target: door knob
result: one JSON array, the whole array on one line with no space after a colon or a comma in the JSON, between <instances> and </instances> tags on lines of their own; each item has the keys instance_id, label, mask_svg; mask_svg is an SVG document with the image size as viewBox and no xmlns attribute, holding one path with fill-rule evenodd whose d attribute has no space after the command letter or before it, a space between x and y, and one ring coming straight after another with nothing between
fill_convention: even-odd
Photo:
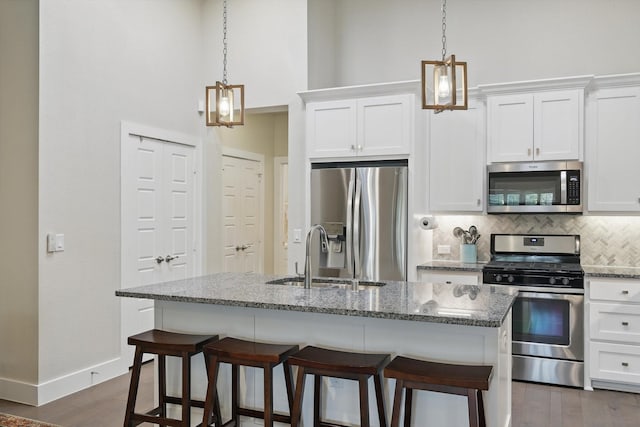
<instances>
[{"instance_id":1,"label":"door knob","mask_svg":"<svg viewBox=\"0 0 640 427\"><path fill-rule=\"evenodd\" d=\"M164 258L160 256L159 256L155 258L155 261L159 264L164 261Z\"/></svg>"},{"instance_id":2,"label":"door knob","mask_svg":"<svg viewBox=\"0 0 640 427\"><path fill-rule=\"evenodd\" d=\"M165 258L165 261L168 262L169 262L175 259L179 258L179 256L174 256L176 257L169 255L168 254Z\"/></svg>"}]
</instances>

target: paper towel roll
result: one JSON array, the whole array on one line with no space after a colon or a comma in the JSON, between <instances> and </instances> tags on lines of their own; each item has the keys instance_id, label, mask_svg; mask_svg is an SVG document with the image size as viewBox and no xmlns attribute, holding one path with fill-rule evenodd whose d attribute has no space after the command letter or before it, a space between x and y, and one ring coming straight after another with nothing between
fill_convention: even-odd
<instances>
[{"instance_id":1,"label":"paper towel roll","mask_svg":"<svg viewBox=\"0 0 640 427\"><path fill-rule=\"evenodd\" d=\"M425 216L419 219L420 228L424 230L431 230L435 228L436 228L436 222L434 217L432 216Z\"/></svg>"}]
</instances>

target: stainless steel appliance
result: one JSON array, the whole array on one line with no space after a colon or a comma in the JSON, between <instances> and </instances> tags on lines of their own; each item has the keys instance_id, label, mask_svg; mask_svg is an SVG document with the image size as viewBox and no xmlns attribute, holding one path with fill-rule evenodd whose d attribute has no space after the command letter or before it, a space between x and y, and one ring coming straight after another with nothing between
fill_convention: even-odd
<instances>
[{"instance_id":1,"label":"stainless steel appliance","mask_svg":"<svg viewBox=\"0 0 640 427\"><path fill-rule=\"evenodd\" d=\"M311 224L321 224L326 229L329 247L321 249L320 238L312 243L312 259L318 260L319 270L311 273L321 276L355 278L365 280L407 280L407 160L397 161L347 163L318 163L311 166Z\"/></svg>"},{"instance_id":2,"label":"stainless steel appliance","mask_svg":"<svg viewBox=\"0 0 640 427\"><path fill-rule=\"evenodd\" d=\"M583 212L582 199L582 162L574 161L558 161L554 162L506 163L493 164L488 166L488 196L487 213L579 213Z\"/></svg>"},{"instance_id":3,"label":"stainless steel appliance","mask_svg":"<svg viewBox=\"0 0 640 427\"><path fill-rule=\"evenodd\" d=\"M584 273L580 263L580 235L491 234L491 260L483 269L483 283L514 287L519 293L513 307L513 379L582 387L584 386Z\"/></svg>"}]
</instances>

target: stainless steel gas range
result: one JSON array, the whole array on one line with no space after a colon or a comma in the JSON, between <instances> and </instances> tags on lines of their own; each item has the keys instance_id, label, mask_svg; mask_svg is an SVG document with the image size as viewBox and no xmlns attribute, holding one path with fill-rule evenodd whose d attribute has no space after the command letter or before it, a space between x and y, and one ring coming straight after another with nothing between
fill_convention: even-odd
<instances>
[{"instance_id":1,"label":"stainless steel gas range","mask_svg":"<svg viewBox=\"0 0 640 427\"><path fill-rule=\"evenodd\" d=\"M491 234L491 260L483 269L483 283L513 287L519 291L513 307L513 379L579 387L584 386L584 273L580 263L580 235Z\"/></svg>"}]
</instances>

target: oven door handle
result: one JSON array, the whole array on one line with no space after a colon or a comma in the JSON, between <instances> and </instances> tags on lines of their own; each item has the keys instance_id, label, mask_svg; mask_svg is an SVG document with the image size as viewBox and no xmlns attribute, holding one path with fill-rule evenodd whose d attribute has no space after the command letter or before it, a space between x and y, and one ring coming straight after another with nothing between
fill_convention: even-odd
<instances>
[{"instance_id":1,"label":"oven door handle","mask_svg":"<svg viewBox=\"0 0 640 427\"><path fill-rule=\"evenodd\" d=\"M520 286L508 286L509 289L517 291L521 294L527 292L543 294L564 295L562 294L577 295L584 295L584 289L578 288L568 288L542 287ZM492 285L501 287L505 285L503 285Z\"/></svg>"}]
</instances>

